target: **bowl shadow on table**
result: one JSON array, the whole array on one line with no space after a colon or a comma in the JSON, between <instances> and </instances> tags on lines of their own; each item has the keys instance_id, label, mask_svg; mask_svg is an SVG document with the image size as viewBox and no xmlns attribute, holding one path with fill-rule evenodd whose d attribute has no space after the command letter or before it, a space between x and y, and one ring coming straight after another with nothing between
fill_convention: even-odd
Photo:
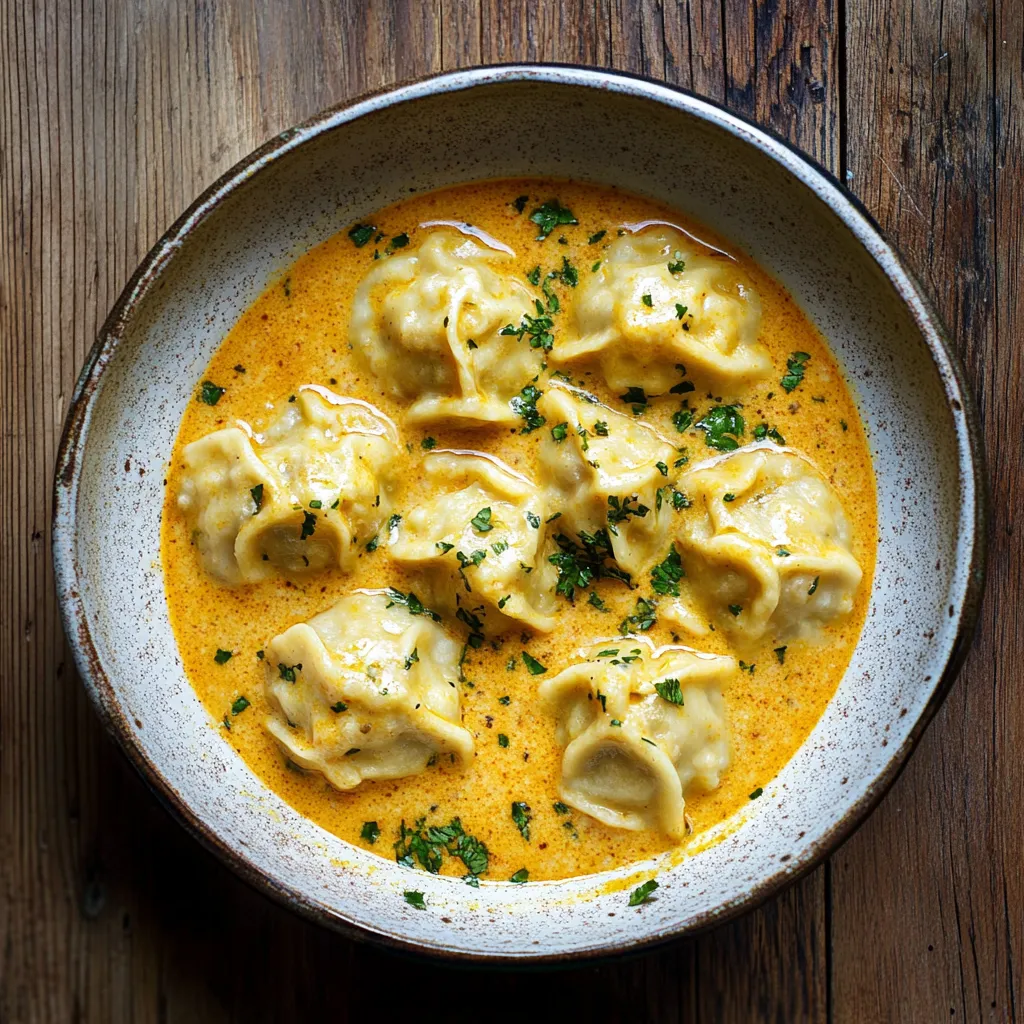
<instances>
[{"instance_id":1,"label":"bowl shadow on table","mask_svg":"<svg viewBox=\"0 0 1024 1024\"><path fill-rule=\"evenodd\" d=\"M782 993L773 990L784 975L791 990L782 1001L806 1009L817 1001L815 977L823 977L824 963L816 964L824 925L821 901L813 902L813 877L746 916L691 939L676 940L653 951L597 962L524 970L458 966L355 942L305 919L251 888L190 837L143 783L114 744L95 735L94 792L80 797L94 806L94 837L78 868L78 911L95 935L92 956L113 952L110 943L130 952L133 1006L155 1002L160 1020L287 1020L306 1012L330 1013L332 1021L364 1020L373 1012L418 1014L449 999L456 1016L477 1006L486 1019L501 1019L543 1006L546 1014L570 1013L605 1020L695 1020L738 999L750 1009L775 1003ZM773 952L780 944L787 953L788 971ZM84 729L102 733L95 718Z\"/></svg>"}]
</instances>

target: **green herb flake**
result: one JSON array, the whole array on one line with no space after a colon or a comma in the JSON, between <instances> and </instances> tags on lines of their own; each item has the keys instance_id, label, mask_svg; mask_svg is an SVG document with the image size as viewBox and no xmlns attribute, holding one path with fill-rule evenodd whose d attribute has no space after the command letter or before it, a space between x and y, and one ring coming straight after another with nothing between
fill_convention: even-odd
<instances>
[{"instance_id":1,"label":"green herb flake","mask_svg":"<svg viewBox=\"0 0 1024 1024\"><path fill-rule=\"evenodd\" d=\"M553 808L556 813L562 815L567 815L571 813L569 807L565 804L559 801L552 804Z\"/></svg>"},{"instance_id":2,"label":"green herb flake","mask_svg":"<svg viewBox=\"0 0 1024 1024\"><path fill-rule=\"evenodd\" d=\"M656 683L654 687L658 695L671 704L678 706L684 706L684 698L679 680L675 678L667 678L660 682Z\"/></svg>"},{"instance_id":3,"label":"green herb flake","mask_svg":"<svg viewBox=\"0 0 1024 1024\"><path fill-rule=\"evenodd\" d=\"M340 700L330 706L330 709L333 713L338 714L342 713L348 710L348 705L343 701Z\"/></svg>"},{"instance_id":4,"label":"green herb flake","mask_svg":"<svg viewBox=\"0 0 1024 1024\"><path fill-rule=\"evenodd\" d=\"M650 573L652 588L655 593L663 595L680 596L679 583L685 574L679 554L673 542L665 559L660 563L652 568Z\"/></svg>"},{"instance_id":5,"label":"green herb flake","mask_svg":"<svg viewBox=\"0 0 1024 1024\"><path fill-rule=\"evenodd\" d=\"M663 476L667 477L668 473L668 468L667 464L661 461L655 463L656 467Z\"/></svg>"},{"instance_id":6,"label":"green herb flake","mask_svg":"<svg viewBox=\"0 0 1024 1024\"><path fill-rule=\"evenodd\" d=\"M221 387L208 380L204 380L201 385L198 397L199 401L210 406L216 406L226 391L226 388Z\"/></svg>"},{"instance_id":7,"label":"green herb flake","mask_svg":"<svg viewBox=\"0 0 1024 1024\"><path fill-rule=\"evenodd\" d=\"M425 607L415 593L410 592L406 594L391 587L387 587L386 592L390 602L386 607L394 605L401 605L407 608L411 615L424 615L437 622L441 622L441 616L432 610Z\"/></svg>"},{"instance_id":8,"label":"green herb flake","mask_svg":"<svg viewBox=\"0 0 1024 1024\"><path fill-rule=\"evenodd\" d=\"M314 514L308 511L303 511L303 522L301 527L300 540L305 540L314 534L316 526L317 518Z\"/></svg>"},{"instance_id":9,"label":"green herb flake","mask_svg":"<svg viewBox=\"0 0 1024 1024\"><path fill-rule=\"evenodd\" d=\"M386 248L386 252L391 252L397 249L406 247L409 243L409 237L406 233L402 233L393 237Z\"/></svg>"},{"instance_id":10,"label":"green herb flake","mask_svg":"<svg viewBox=\"0 0 1024 1024\"><path fill-rule=\"evenodd\" d=\"M419 891L404 891L403 896L407 904L417 909L422 910L426 909L423 893Z\"/></svg>"},{"instance_id":11,"label":"green herb flake","mask_svg":"<svg viewBox=\"0 0 1024 1024\"><path fill-rule=\"evenodd\" d=\"M787 646L782 646L774 649L774 652L780 665L784 664L787 650Z\"/></svg>"},{"instance_id":12,"label":"green herb flake","mask_svg":"<svg viewBox=\"0 0 1024 1024\"><path fill-rule=\"evenodd\" d=\"M522 655L522 660L531 675L539 675L547 672L547 667L542 664L527 652L523 650Z\"/></svg>"},{"instance_id":13,"label":"green herb flake","mask_svg":"<svg viewBox=\"0 0 1024 1024\"><path fill-rule=\"evenodd\" d=\"M434 449L437 445L436 439L432 437L426 437L421 440L421 448L428 451Z\"/></svg>"},{"instance_id":14,"label":"green herb flake","mask_svg":"<svg viewBox=\"0 0 1024 1024\"><path fill-rule=\"evenodd\" d=\"M529 871L524 867L517 871L510 877L509 881L516 884L523 884L529 881Z\"/></svg>"},{"instance_id":15,"label":"green herb flake","mask_svg":"<svg viewBox=\"0 0 1024 1024\"><path fill-rule=\"evenodd\" d=\"M253 513L254 516L259 513L262 507L264 492L264 484L260 483L251 488L250 491L255 507Z\"/></svg>"},{"instance_id":16,"label":"green herb flake","mask_svg":"<svg viewBox=\"0 0 1024 1024\"><path fill-rule=\"evenodd\" d=\"M798 351L791 354L787 362L787 374L781 378L780 383L784 390L788 393L792 392L795 388L803 382L807 362L811 359L808 353Z\"/></svg>"},{"instance_id":17,"label":"green herb flake","mask_svg":"<svg viewBox=\"0 0 1024 1024\"><path fill-rule=\"evenodd\" d=\"M756 441L764 440L766 437L775 443L781 446L787 445L785 439L775 427L763 423L754 428L753 435Z\"/></svg>"},{"instance_id":18,"label":"green herb flake","mask_svg":"<svg viewBox=\"0 0 1024 1024\"><path fill-rule=\"evenodd\" d=\"M688 306L678 303L675 304L676 316L677 319L682 320L687 313L688 309Z\"/></svg>"},{"instance_id":19,"label":"green herb flake","mask_svg":"<svg viewBox=\"0 0 1024 1024\"><path fill-rule=\"evenodd\" d=\"M723 497L723 501L729 503L736 501L736 495L731 492L727 492Z\"/></svg>"},{"instance_id":20,"label":"green herb flake","mask_svg":"<svg viewBox=\"0 0 1024 1024\"><path fill-rule=\"evenodd\" d=\"M705 432L705 444L709 447L725 452L737 450L745 428L744 420L737 406L728 405L712 407L695 426Z\"/></svg>"},{"instance_id":21,"label":"green herb flake","mask_svg":"<svg viewBox=\"0 0 1024 1024\"><path fill-rule=\"evenodd\" d=\"M213 658L217 664L222 665L228 662L233 656L233 652L228 650L218 649L217 650Z\"/></svg>"},{"instance_id":22,"label":"green herb flake","mask_svg":"<svg viewBox=\"0 0 1024 1024\"><path fill-rule=\"evenodd\" d=\"M511 204L517 211L517 213L522 214L529 199L528 195L519 195Z\"/></svg>"},{"instance_id":23,"label":"green herb flake","mask_svg":"<svg viewBox=\"0 0 1024 1024\"><path fill-rule=\"evenodd\" d=\"M537 429L545 424L546 419L538 413L536 406L537 401L543 393L530 383L522 389L519 396L514 397L508 402L514 413L524 419L526 425L521 429L521 433L525 434Z\"/></svg>"},{"instance_id":24,"label":"green herb flake","mask_svg":"<svg viewBox=\"0 0 1024 1024\"><path fill-rule=\"evenodd\" d=\"M600 230L588 238L588 244L593 245L600 241L604 238L606 234L606 230Z\"/></svg>"},{"instance_id":25,"label":"green herb flake","mask_svg":"<svg viewBox=\"0 0 1024 1024\"><path fill-rule=\"evenodd\" d=\"M241 695L232 702L230 710L232 716L236 716L240 714L250 706L250 701L243 695Z\"/></svg>"},{"instance_id":26,"label":"green herb flake","mask_svg":"<svg viewBox=\"0 0 1024 1024\"><path fill-rule=\"evenodd\" d=\"M444 541L435 542L435 547L444 555L453 549L455 545Z\"/></svg>"},{"instance_id":27,"label":"green herb flake","mask_svg":"<svg viewBox=\"0 0 1024 1024\"><path fill-rule=\"evenodd\" d=\"M301 664L297 664L292 666L288 666L279 662L278 667L280 678L285 681L292 683L296 682L296 672L301 669Z\"/></svg>"},{"instance_id":28,"label":"green herb flake","mask_svg":"<svg viewBox=\"0 0 1024 1024\"><path fill-rule=\"evenodd\" d=\"M848 425L844 419L840 419L839 421L841 428L844 432L848 431Z\"/></svg>"},{"instance_id":29,"label":"green herb flake","mask_svg":"<svg viewBox=\"0 0 1024 1024\"><path fill-rule=\"evenodd\" d=\"M469 522L477 532L485 533L490 531L494 528L491 522L492 512L490 507L485 507L478 512Z\"/></svg>"},{"instance_id":30,"label":"green herb flake","mask_svg":"<svg viewBox=\"0 0 1024 1024\"><path fill-rule=\"evenodd\" d=\"M779 557L791 557L791 552L786 549L782 547L778 547L775 554Z\"/></svg>"},{"instance_id":31,"label":"green herb flake","mask_svg":"<svg viewBox=\"0 0 1024 1024\"><path fill-rule=\"evenodd\" d=\"M365 550L369 553L373 553L379 546L379 537L376 535L368 541L365 546Z\"/></svg>"},{"instance_id":32,"label":"green herb flake","mask_svg":"<svg viewBox=\"0 0 1024 1024\"><path fill-rule=\"evenodd\" d=\"M748 795L750 800L754 800L760 798L763 794L763 787L758 787Z\"/></svg>"},{"instance_id":33,"label":"green herb flake","mask_svg":"<svg viewBox=\"0 0 1024 1024\"><path fill-rule=\"evenodd\" d=\"M732 604L728 606L728 609L734 617L738 617L741 613L743 609L741 605L732 605Z\"/></svg>"},{"instance_id":34,"label":"green herb flake","mask_svg":"<svg viewBox=\"0 0 1024 1024\"><path fill-rule=\"evenodd\" d=\"M529 826L532 816L530 807L524 801L513 801L511 805L511 817L513 822L524 839L529 843L530 837L530 830Z\"/></svg>"},{"instance_id":35,"label":"green herb flake","mask_svg":"<svg viewBox=\"0 0 1024 1024\"><path fill-rule=\"evenodd\" d=\"M319 499L313 499L308 502L310 508L318 510L322 508L322 501Z\"/></svg>"},{"instance_id":36,"label":"green herb flake","mask_svg":"<svg viewBox=\"0 0 1024 1024\"><path fill-rule=\"evenodd\" d=\"M642 301L645 306L649 307L653 307L653 299L651 293L645 293L642 297Z\"/></svg>"},{"instance_id":37,"label":"green herb flake","mask_svg":"<svg viewBox=\"0 0 1024 1024\"><path fill-rule=\"evenodd\" d=\"M629 898L629 906L634 907L639 906L648 901L652 893L659 888L659 884L655 879L650 879L639 886L632 891Z\"/></svg>"},{"instance_id":38,"label":"green herb flake","mask_svg":"<svg viewBox=\"0 0 1024 1024\"><path fill-rule=\"evenodd\" d=\"M668 263L668 271L672 274L679 274L684 272L685 268L685 262L680 251L676 251L674 254L674 260Z\"/></svg>"},{"instance_id":39,"label":"green herb flake","mask_svg":"<svg viewBox=\"0 0 1024 1024\"><path fill-rule=\"evenodd\" d=\"M672 490L672 503L674 510L679 511L683 509L691 507L692 503L686 495L677 490Z\"/></svg>"},{"instance_id":40,"label":"green herb flake","mask_svg":"<svg viewBox=\"0 0 1024 1024\"><path fill-rule=\"evenodd\" d=\"M608 612L609 610L605 603L596 591L591 591L588 598L588 603L599 611L604 612Z\"/></svg>"},{"instance_id":41,"label":"green herb flake","mask_svg":"<svg viewBox=\"0 0 1024 1024\"><path fill-rule=\"evenodd\" d=\"M539 529L541 522L540 517L533 512L527 511L526 514L526 518L530 526L536 529Z\"/></svg>"},{"instance_id":42,"label":"green herb flake","mask_svg":"<svg viewBox=\"0 0 1024 1024\"><path fill-rule=\"evenodd\" d=\"M504 706L510 705L511 699L510 695L506 695L498 698L498 703Z\"/></svg>"},{"instance_id":43,"label":"green herb flake","mask_svg":"<svg viewBox=\"0 0 1024 1024\"><path fill-rule=\"evenodd\" d=\"M637 599L634 613L623 619L619 626L620 633L629 634L635 629L642 632L650 630L656 622L656 605L652 602L641 597Z\"/></svg>"},{"instance_id":44,"label":"green herb flake","mask_svg":"<svg viewBox=\"0 0 1024 1024\"><path fill-rule=\"evenodd\" d=\"M570 209L563 207L556 198L546 202L532 212L529 219L538 226L539 232L536 240L543 240L547 238L557 225L577 225L578 221Z\"/></svg>"},{"instance_id":45,"label":"green herb flake","mask_svg":"<svg viewBox=\"0 0 1024 1024\"><path fill-rule=\"evenodd\" d=\"M595 434L603 437L607 437L609 433L608 426L606 421L595 421L593 428Z\"/></svg>"},{"instance_id":46,"label":"green herb flake","mask_svg":"<svg viewBox=\"0 0 1024 1024\"><path fill-rule=\"evenodd\" d=\"M557 425L551 429L551 435L554 440L559 443L565 440L568 434L568 425L566 421Z\"/></svg>"},{"instance_id":47,"label":"green herb flake","mask_svg":"<svg viewBox=\"0 0 1024 1024\"><path fill-rule=\"evenodd\" d=\"M413 664L419 662L418 648L414 648L410 654L404 659L404 667L406 671L410 670Z\"/></svg>"},{"instance_id":48,"label":"green herb flake","mask_svg":"<svg viewBox=\"0 0 1024 1024\"><path fill-rule=\"evenodd\" d=\"M816 576L813 581L808 591L808 596L813 595L816 591L818 587L820 576Z\"/></svg>"},{"instance_id":49,"label":"green herb flake","mask_svg":"<svg viewBox=\"0 0 1024 1024\"><path fill-rule=\"evenodd\" d=\"M360 837L371 844L375 844L380 835L380 830L377 821L368 821L363 823L360 833Z\"/></svg>"},{"instance_id":50,"label":"green herb flake","mask_svg":"<svg viewBox=\"0 0 1024 1024\"><path fill-rule=\"evenodd\" d=\"M360 248L366 245L374 235L376 227L372 225L361 224L357 224L348 231L348 235L355 247Z\"/></svg>"},{"instance_id":51,"label":"green herb flake","mask_svg":"<svg viewBox=\"0 0 1024 1024\"><path fill-rule=\"evenodd\" d=\"M508 748L509 744L509 739L507 735L503 733L498 733L498 743L499 747L504 748Z\"/></svg>"}]
</instances>

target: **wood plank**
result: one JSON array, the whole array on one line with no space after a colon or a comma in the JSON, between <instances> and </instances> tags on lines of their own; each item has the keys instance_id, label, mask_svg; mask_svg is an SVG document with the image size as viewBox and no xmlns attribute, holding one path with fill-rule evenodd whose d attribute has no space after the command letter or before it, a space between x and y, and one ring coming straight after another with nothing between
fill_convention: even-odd
<instances>
[{"instance_id":1,"label":"wood plank","mask_svg":"<svg viewBox=\"0 0 1024 1024\"><path fill-rule=\"evenodd\" d=\"M993 517L989 589L978 636L967 666L903 776L871 819L834 858L833 915L835 1017L836 1021L1015 1020L1020 1012L1022 921L1020 844L1024 834L1021 806L1024 790L1017 752L1024 734L1024 709L1019 698L1022 673L1020 591L1024 568L1013 532L1021 501L1020 444L1024 432L1019 335L1021 319L1021 8L1014 0L990 8L962 0L875 1L848 7L848 97L850 186L870 208L925 282L963 355L980 401L991 462L1000 467Z\"/></svg>"}]
</instances>

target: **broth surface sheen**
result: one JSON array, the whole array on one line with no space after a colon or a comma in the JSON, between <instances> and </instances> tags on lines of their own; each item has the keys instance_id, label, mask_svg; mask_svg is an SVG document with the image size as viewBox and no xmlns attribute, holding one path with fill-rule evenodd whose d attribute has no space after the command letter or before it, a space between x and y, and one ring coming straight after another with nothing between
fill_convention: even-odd
<instances>
[{"instance_id":1,"label":"broth surface sheen","mask_svg":"<svg viewBox=\"0 0 1024 1024\"><path fill-rule=\"evenodd\" d=\"M355 569L225 588L205 573L176 500L186 444L242 420L256 433L266 428L301 384L314 384L371 403L398 424L401 438L394 508L414 508L423 481L417 467L427 448L482 450L536 481L539 431L523 435L506 427L417 429L403 423L404 407L359 365L347 341L352 297L362 276L405 235L413 247L439 222L470 224L516 252L509 269L522 279L538 265L544 275L569 261L583 278L626 225L666 221L738 261L761 297L760 340L772 357L772 377L747 388L741 400L748 434L758 422L775 425L790 447L804 453L838 492L853 531L852 553L864 571L851 615L825 628L818 641L790 641L781 664L771 634L753 649L735 650L721 631L679 641L706 652L734 654L748 664L723 687L733 754L718 790L686 796L693 832L682 846L700 849L703 833L746 808L759 789L769 799L771 782L807 737L837 688L861 632L871 591L877 532L874 476L868 445L854 401L824 340L783 288L743 254L684 217L650 200L601 186L569 181L526 179L481 182L414 196L373 215L374 237L358 247L344 230L303 256L244 313L216 351L203 377L226 390L215 406L190 401L170 460L162 526L162 557L171 619L186 673L217 728L260 778L298 811L342 839L390 859L401 821L443 825L455 817L490 850L488 879L503 880L525 867L531 880L558 879L613 869L673 849L676 844L661 834L612 829L579 812L556 812L561 749L555 742L553 718L536 703L538 677L525 670L522 650L548 667L548 678L568 666L587 643L617 635L616 624L632 611L637 594L611 580L596 585L610 615L578 598L572 606L559 597L558 625L551 635L510 633L467 654L462 699L463 722L475 738L476 755L467 766L440 760L420 775L387 782L364 782L351 792L337 792L320 776L291 768L263 725L269 711L258 652L291 625L308 620L357 588L416 589L416 580L388 557L386 546L360 555ZM680 435L671 421L678 397L652 399L642 418L688 454L691 466L717 454L694 427ZM555 197L578 219L540 240L529 211ZM594 373L572 372L572 379L619 413L630 410ZM809 353L803 384L789 394L778 385L792 352ZM555 317L555 341L571 313L574 288L555 280L561 310ZM524 839L509 815L513 800L531 807L530 840ZM659 621L647 635L658 645L673 642L671 627ZM364 822L377 822L381 836L372 845L360 836ZM462 863L448 857L443 872L463 875ZM241 695L251 703L236 715L230 709ZM705 408L712 398L698 393L690 405ZM219 649L233 652L226 664L214 659ZM543 388L553 364L536 385ZM514 201L528 196L522 212Z\"/></svg>"}]
</instances>

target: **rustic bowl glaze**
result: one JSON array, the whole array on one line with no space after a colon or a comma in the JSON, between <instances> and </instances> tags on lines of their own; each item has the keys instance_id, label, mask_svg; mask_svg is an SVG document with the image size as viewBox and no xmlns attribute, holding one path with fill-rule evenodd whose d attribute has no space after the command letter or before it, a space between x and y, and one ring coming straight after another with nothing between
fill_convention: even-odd
<instances>
[{"instance_id":1,"label":"rustic bowl glaze","mask_svg":"<svg viewBox=\"0 0 1024 1024\"><path fill-rule=\"evenodd\" d=\"M270 142L223 177L193 205L149 254L110 314L78 382L57 461L53 556L64 622L82 678L104 721L140 771L192 832L249 880L322 923L387 945L474 961L543 962L633 950L737 915L809 869L858 825L891 783L950 685L971 634L983 581L984 484L974 409L936 317L903 264L862 209L833 179L778 140L722 109L680 91L625 76L552 65L476 69L433 78L326 113ZM561 175L619 185L677 206L741 246L785 284L827 337L861 405L877 472L880 533L876 576L865 631L837 694L796 756L716 843L664 870L655 902L629 910L627 886L658 871L658 861L590 878L523 885L484 882L478 891L454 879L411 872L337 839L297 813L263 785L218 733L183 673L168 619L158 552L163 476L180 418L212 353L243 310L301 253L351 223L410 193L481 177ZM409 887L424 891L428 911L411 908L401 895Z\"/></svg>"}]
</instances>

